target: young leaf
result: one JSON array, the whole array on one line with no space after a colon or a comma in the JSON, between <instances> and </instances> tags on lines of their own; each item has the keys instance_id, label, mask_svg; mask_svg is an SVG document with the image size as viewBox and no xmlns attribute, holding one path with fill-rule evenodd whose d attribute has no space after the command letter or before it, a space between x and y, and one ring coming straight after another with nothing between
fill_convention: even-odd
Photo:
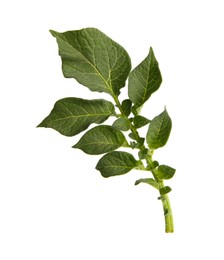
<instances>
[{"instance_id":1,"label":"young leaf","mask_svg":"<svg viewBox=\"0 0 224 260\"><path fill-rule=\"evenodd\" d=\"M134 103L135 107L139 107L145 103L149 98L152 94L154 92L159 88L162 82L162 77L159 68L158 63L154 55L153 49L151 47L148 56L130 73L129 77L128 88L128 92L130 100Z\"/></svg>"},{"instance_id":2,"label":"young leaf","mask_svg":"<svg viewBox=\"0 0 224 260\"><path fill-rule=\"evenodd\" d=\"M143 149L145 150L140 150L138 153L138 155L141 160L146 159L147 159L148 155L148 149Z\"/></svg>"},{"instance_id":3,"label":"young leaf","mask_svg":"<svg viewBox=\"0 0 224 260\"><path fill-rule=\"evenodd\" d=\"M62 134L66 136L73 136L79 133L88 128L90 124L95 123L99 124L105 121L108 117L114 113L114 105L110 102L102 99L88 100L83 99L79 98L65 98L56 102L53 109L49 115L37 126L42 127L52 128L56 130Z\"/></svg>"},{"instance_id":4,"label":"young leaf","mask_svg":"<svg viewBox=\"0 0 224 260\"><path fill-rule=\"evenodd\" d=\"M138 143L136 142L131 141L130 144L131 148L134 149L137 147Z\"/></svg>"},{"instance_id":5,"label":"young leaf","mask_svg":"<svg viewBox=\"0 0 224 260\"><path fill-rule=\"evenodd\" d=\"M62 68L64 76L68 78L75 78L78 82L87 87L92 91L105 92L111 95L118 95L122 87L124 87L127 77L131 69L131 62L128 54L124 48L97 29L93 28L85 28L85 29L61 33L51 30L51 34L56 37L59 48L59 54L62 59Z\"/></svg>"},{"instance_id":6,"label":"young leaf","mask_svg":"<svg viewBox=\"0 0 224 260\"><path fill-rule=\"evenodd\" d=\"M168 193L172 190L169 186L166 186L160 189L160 194L163 195L167 194Z\"/></svg>"},{"instance_id":7,"label":"young leaf","mask_svg":"<svg viewBox=\"0 0 224 260\"><path fill-rule=\"evenodd\" d=\"M172 122L166 110L166 108L162 113L154 118L151 122L149 126L148 131L146 136L146 140L150 149L155 149L159 148L165 145L168 140L171 130L172 126Z\"/></svg>"},{"instance_id":8,"label":"young leaf","mask_svg":"<svg viewBox=\"0 0 224 260\"><path fill-rule=\"evenodd\" d=\"M150 122L150 120L142 116L138 115L134 117L133 122L136 128L140 128L146 125Z\"/></svg>"},{"instance_id":9,"label":"young leaf","mask_svg":"<svg viewBox=\"0 0 224 260\"><path fill-rule=\"evenodd\" d=\"M135 185L138 185L140 183L145 183L150 185L157 189L159 189L159 184L152 178L147 178L143 179L140 179L135 182Z\"/></svg>"},{"instance_id":10,"label":"young leaf","mask_svg":"<svg viewBox=\"0 0 224 260\"><path fill-rule=\"evenodd\" d=\"M122 103L121 105L124 113L126 116L129 116L131 112L132 104L132 103L129 99L125 99Z\"/></svg>"},{"instance_id":11,"label":"young leaf","mask_svg":"<svg viewBox=\"0 0 224 260\"><path fill-rule=\"evenodd\" d=\"M157 161L152 161L151 164L147 165L146 170L151 171L155 169L155 168L159 166L159 162Z\"/></svg>"},{"instance_id":12,"label":"young leaf","mask_svg":"<svg viewBox=\"0 0 224 260\"><path fill-rule=\"evenodd\" d=\"M131 170L139 165L139 162L134 158L132 154L125 152L118 151L114 151L103 156L99 161L96 167L96 169L100 171L102 176L104 177L108 177L125 174Z\"/></svg>"},{"instance_id":13,"label":"young leaf","mask_svg":"<svg viewBox=\"0 0 224 260\"><path fill-rule=\"evenodd\" d=\"M136 140L136 136L132 133L128 134L128 135L131 139Z\"/></svg>"},{"instance_id":14,"label":"young leaf","mask_svg":"<svg viewBox=\"0 0 224 260\"><path fill-rule=\"evenodd\" d=\"M144 138L140 138L139 141L140 142L132 142L131 140L130 145L132 149L137 148L141 149L139 148L143 145L144 141ZM139 156L140 159L143 159L143 157ZM147 156L144 158L145 159Z\"/></svg>"},{"instance_id":15,"label":"young leaf","mask_svg":"<svg viewBox=\"0 0 224 260\"><path fill-rule=\"evenodd\" d=\"M174 175L176 170L173 168L169 166L165 165L160 165L158 168L157 173L157 177L160 179L171 179Z\"/></svg>"},{"instance_id":16,"label":"young leaf","mask_svg":"<svg viewBox=\"0 0 224 260\"><path fill-rule=\"evenodd\" d=\"M121 118L117 118L119 119L115 120L112 126L116 129L123 131L128 131L130 128L130 124L128 119L127 118L123 118L123 117Z\"/></svg>"},{"instance_id":17,"label":"young leaf","mask_svg":"<svg viewBox=\"0 0 224 260\"><path fill-rule=\"evenodd\" d=\"M73 148L78 148L88 154L100 154L110 152L115 150L120 147L126 143L126 141L125 137L122 132L119 131L110 126L106 125L100 125L102 126L97 126L93 128L84 134L76 145L73 146Z\"/></svg>"}]
</instances>

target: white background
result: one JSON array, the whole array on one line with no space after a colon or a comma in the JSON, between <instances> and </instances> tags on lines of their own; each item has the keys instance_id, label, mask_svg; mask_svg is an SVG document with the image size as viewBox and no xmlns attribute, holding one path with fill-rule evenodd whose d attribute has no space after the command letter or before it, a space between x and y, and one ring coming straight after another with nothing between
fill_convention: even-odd
<instances>
[{"instance_id":1,"label":"white background","mask_svg":"<svg viewBox=\"0 0 224 260\"><path fill-rule=\"evenodd\" d=\"M0 50L1 124L0 147L1 151L0 176L0 260L7 260L47 260L76 259L80 260L95 259L102 260L145 259L224 259L223 244L224 223L223 198L224 173L223 168L223 134L224 42L223 32L224 20L224 12L223 1L214 0L208 1L159 1L115 1L65 1L9 1L0 4L0 21L1 31ZM64 79L61 72L61 64L55 40L47 30L51 29L62 31L80 29L86 27L96 27L126 48L132 58L132 63L134 68L147 54L151 45L159 62L163 77L163 83L160 90L152 96L151 100L142 111L145 116L153 117L162 111L165 104L173 122L172 134L167 146L155 153L155 159L177 168L176 176L168 182L173 190L170 195L175 221L175 234L165 234L161 202L157 200L158 193L148 185L133 186L135 180L146 175L142 172L132 172L124 176L105 179L94 169L99 157L86 155L81 151L70 148L78 141L80 136L70 138L62 136L52 129L35 128L51 110L56 100L69 96L76 96L86 98L109 98L105 95L91 92L71 79Z\"/></svg>"}]
</instances>

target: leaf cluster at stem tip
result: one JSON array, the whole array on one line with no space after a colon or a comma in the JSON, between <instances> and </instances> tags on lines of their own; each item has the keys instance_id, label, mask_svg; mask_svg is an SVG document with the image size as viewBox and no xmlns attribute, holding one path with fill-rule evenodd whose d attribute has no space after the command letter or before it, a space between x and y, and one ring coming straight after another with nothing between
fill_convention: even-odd
<instances>
[{"instance_id":1,"label":"leaf cluster at stem tip","mask_svg":"<svg viewBox=\"0 0 224 260\"><path fill-rule=\"evenodd\" d=\"M140 114L141 108L148 101L152 94L158 90L162 82L162 78L158 62L151 47L145 59L135 68L131 70L131 60L126 50L120 45L99 30L94 28L87 28L79 30L69 31L61 33L51 30L52 36L56 38L62 63L62 69L63 75L67 78L73 78L82 85L88 88L91 91L108 93L112 98L113 102L103 99L96 99L90 100L77 97L69 97L58 100L50 113L37 127L42 127L51 128L66 136L74 136L84 131L86 131L77 143L72 147L79 149L88 154L93 155L103 155L97 163L96 168L103 177L109 177L126 174L133 169L139 170L143 170L152 174L151 178L142 178L136 181L136 185L140 183L146 183L159 190L162 201L166 200L167 193L171 191L170 187L164 185L163 181L173 177L175 169L166 165L161 165L156 161L154 161L152 157L155 150L162 147L167 143L172 127L172 121L166 109L152 119L150 119ZM120 101L120 94L128 78L127 92L128 98ZM138 128L147 127L147 132L146 136L140 136ZM171 209L164 203L164 212L171 214ZM109 118L115 118L111 126L104 122ZM133 149L138 149L138 158L134 157L131 153ZM166 232L171 232L172 227L167 227ZM130 151L122 151L122 147L126 149L130 149Z\"/></svg>"}]
</instances>

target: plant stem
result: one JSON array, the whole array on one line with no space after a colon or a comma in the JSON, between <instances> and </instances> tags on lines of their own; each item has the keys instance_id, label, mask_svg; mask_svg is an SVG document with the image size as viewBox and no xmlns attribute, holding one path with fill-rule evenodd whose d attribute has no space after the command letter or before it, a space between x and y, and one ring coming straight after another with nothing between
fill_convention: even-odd
<instances>
[{"instance_id":1,"label":"plant stem","mask_svg":"<svg viewBox=\"0 0 224 260\"><path fill-rule=\"evenodd\" d=\"M173 233L174 231L174 224L171 206L169 198L167 194L165 194L160 196L161 202L162 200L164 214L165 220L165 232L168 233ZM126 117L128 119L123 110L119 100L117 96L114 95L113 97L116 104L120 111L122 116ZM137 141L137 143L140 139L140 137L136 129L132 123L130 121L130 127L131 131L134 135ZM156 174L156 170L151 170L153 176L155 180L160 186L160 188L163 188L164 186L163 181L158 179ZM153 150L150 150L148 156L146 160L148 164L152 166L153 164L152 156L153 154ZM146 148L143 143L139 149L142 150L142 151L146 149Z\"/></svg>"},{"instance_id":2,"label":"plant stem","mask_svg":"<svg viewBox=\"0 0 224 260\"><path fill-rule=\"evenodd\" d=\"M129 120L130 124L130 129L133 134L134 135L137 142L140 140L140 137L136 129L132 123L131 123L129 119L125 114L123 110L120 102L117 96L115 94L113 97L115 102L123 117L127 118ZM142 146L138 148L141 150L145 150L147 148L143 145L145 144L141 145Z\"/></svg>"},{"instance_id":3,"label":"plant stem","mask_svg":"<svg viewBox=\"0 0 224 260\"><path fill-rule=\"evenodd\" d=\"M173 233L174 231L174 223L173 219L172 210L168 194L164 194L160 196L160 198L162 202L164 215L165 221L165 232L168 233ZM151 171L154 178L159 185L161 189L162 188L164 187L164 184L162 180L160 180L157 178L156 169L154 169ZM149 156L148 154L147 163L150 165L152 165L153 159L152 161L153 150Z\"/></svg>"},{"instance_id":4,"label":"plant stem","mask_svg":"<svg viewBox=\"0 0 224 260\"><path fill-rule=\"evenodd\" d=\"M167 194L161 196L161 202L162 200L164 214L165 220L165 232L168 233L173 233L174 231L174 223L173 218L172 211L169 198Z\"/></svg>"}]
</instances>

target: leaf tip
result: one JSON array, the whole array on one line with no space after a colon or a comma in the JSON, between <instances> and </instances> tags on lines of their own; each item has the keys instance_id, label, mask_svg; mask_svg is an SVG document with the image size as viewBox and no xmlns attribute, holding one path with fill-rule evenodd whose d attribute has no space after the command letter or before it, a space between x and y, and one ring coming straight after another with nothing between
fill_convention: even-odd
<instances>
[{"instance_id":1,"label":"leaf tip","mask_svg":"<svg viewBox=\"0 0 224 260\"><path fill-rule=\"evenodd\" d=\"M56 37L58 33L58 32L55 31L50 29L49 31L53 37Z\"/></svg>"},{"instance_id":2,"label":"leaf tip","mask_svg":"<svg viewBox=\"0 0 224 260\"><path fill-rule=\"evenodd\" d=\"M87 154L91 154L82 149L82 146L79 145L79 142L77 143L71 147L75 149L80 149L81 150Z\"/></svg>"},{"instance_id":3,"label":"leaf tip","mask_svg":"<svg viewBox=\"0 0 224 260\"><path fill-rule=\"evenodd\" d=\"M149 55L151 57L155 59L155 56L153 48L150 46Z\"/></svg>"},{"instance_id":4,"label":"leaf tip","mask_svg":"<svg viewBox=\"0 0 224 260\"><path fill-rule=\"evenodd\" d=\"M43 125L43 120L41 123L36 126L36 128L41 127L45 127L44 123Z\"/></svg>"},{"instance_id":5,"label":"leaf tip","mask_svg":"<svg viewBox=\"0 0 224 260\"><path fill-rule=\"evenodd\" d=\"M141 182L138 180L134 182L136 183L133 185L137 185Z\"/></svg>"}]
</instances>

